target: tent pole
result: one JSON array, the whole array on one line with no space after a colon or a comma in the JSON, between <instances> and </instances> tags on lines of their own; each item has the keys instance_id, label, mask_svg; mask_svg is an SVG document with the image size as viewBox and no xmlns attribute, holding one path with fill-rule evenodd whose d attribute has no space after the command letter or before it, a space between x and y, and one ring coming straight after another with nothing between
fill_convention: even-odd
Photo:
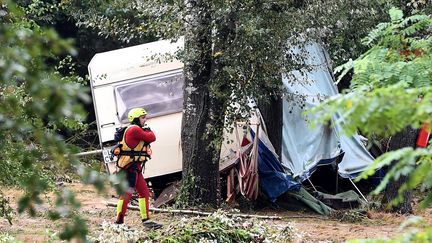
<instances>
[{"instance_id":1,"label":"tent pole","mask_svg":"<svg viewBox=\"0 0 432 243\"><path fill-rule=\"evenodd\" d=\"M369 203L368 201L362 193L355 184L352 180L351 178L348 178L351 183L352 183L355 188L366 202Z\"/></svg>"},{"instance_id":2,"label":"tent pole","mask_svg":"<svg viewBox=\"0 0 432 243\"><path fill-rule=\"evenodd\" d=\"M312 186L316 193L317 192L318 192L314 185L308 177L307 179Z\"/></svg>"}]
</instances>

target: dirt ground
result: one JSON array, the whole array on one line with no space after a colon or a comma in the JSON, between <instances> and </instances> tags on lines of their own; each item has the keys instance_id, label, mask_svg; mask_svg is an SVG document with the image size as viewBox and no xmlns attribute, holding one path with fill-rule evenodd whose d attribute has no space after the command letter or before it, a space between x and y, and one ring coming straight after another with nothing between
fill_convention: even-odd
<instances>
[{"instance_id":1,"label":"dirt ground","mask_svg":"<svg viewBox=\"0 0 432 243\"><path fill-rule=\"evenodd\" d=\"M356 223L343 222L339 220L333 219L310 212L298 212L276 211L267 209L262 211L256 212L256 214L281 216L283 220L267 220L266 224L271 226L278 227L290 225L295 228L296 235L293 241L300 242L342 242L346 240L358 238L362 239L369 238L388 238L401 234L399 226L407 217L394 214L373 211L368 213L368 217ZM0 219L0 233L6 233L23 242L41 242L49 240L49 235L62 229L62 220L52 221L45 215L51 203L46 203L41 206L37 206L39 211L36 217L31 217L26 214L14 214L13 225L9 225L6 219ZM80 214L87 220L90 235L98 231L103 221L113 222L115 217L115 208L106 206L106 201L116 202L114 191L110 190L102 194L98 194L92 186L84 185L78 183L66 184L66 186L74 191L78 200L81 204ZM151 213L153 220L167 225L173 218L178 216L168 213ZM142 227L140 224L139 212L129 210L126 219L126 224L133 227L137 226ZM16 203L22 193L17 190L4 188L0 188L1 191L8 196L14 207L16 207ZM432 210L415 213L432 223ZM44 200L47 200L52 202L53 195L50 194L45 196Z\"/></svg>"}]
</instances>

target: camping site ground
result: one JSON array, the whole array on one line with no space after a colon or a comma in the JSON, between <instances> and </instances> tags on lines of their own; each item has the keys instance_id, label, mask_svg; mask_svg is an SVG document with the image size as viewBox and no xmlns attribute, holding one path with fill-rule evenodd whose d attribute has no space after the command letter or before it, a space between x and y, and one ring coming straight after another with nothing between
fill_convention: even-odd
<instances>
[{"instance_id":1,"label":"camping site ground","mask_svg":"<svg viewBox=\"0 0 432 243\"><path fill-rule=\"evenodd\" d=\"M405 221L408 216L370 210L362 217L349 217L349 212L344 217L327 217L316 214L310 211L288 211L266 208L253 213L263 215L281 216L281 220L260 220L270 228L281 229L289 227L291 231L286 241L299 242L342 242L349 239L384 238L391 238L403 233L400 229L401 223ZM5 218L0 220L0 233L14 237L17 241L30 242L45 242L53 240L64 224L63 220L52 221L47 217L47 213L53 203L54 194L50 193L43 196L45 203L37 207L38 212L34 218L25 213L21 214L16 213L17 201L23 192L17 189L1 188L8 197L15 211L11 226ZM77 198L81 203L81 208L78 213L87 220L89 231L88 235L94 238L102 234L102 224L111 224L114 220L115 208L106 206L107 201L116 202L115 193L112 189L100 194L91 186L76 182L62 185L75 192ZM163 223L165 227L159 230L162 235L167 225L195 216L166 213L152 213L153 220ZM135 230L140 234L149 234L140 224L139 212L129 210L126 219L126 224L131 230ZM416 210L414 214L422 217L432 224L432 209L424 211ZM415 203L414 208L418 208Z\"/></svg>"}]
</instances>

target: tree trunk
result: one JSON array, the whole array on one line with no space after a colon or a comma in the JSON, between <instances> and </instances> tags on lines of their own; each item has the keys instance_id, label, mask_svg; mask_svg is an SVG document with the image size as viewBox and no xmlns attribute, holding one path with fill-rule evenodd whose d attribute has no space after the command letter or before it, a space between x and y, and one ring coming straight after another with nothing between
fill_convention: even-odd
<instances>
[{"instance_id":1,"label":"tree trunk","mask_svg":"<svg viewBox=\"0 0 432 243\"><path fill-rule=\"evenodd\" d=\"M219 204L220 193L219 186L219 172L218 168L220 152L220 147L211 145L217 135L215 132L210 132L208 128L219 127L218 123L223 122L223 119L219 121L218 116L214 116L214 111L212 107L214 102L209 91L208 84L210 79L212 62L211 21L210 2L202 0L186 0L185 2L188 14L186 18L185 49L186 56L184 64L185 83L183 89L184 100L181 137L182 135L183 173L183 180L181 192L183 197L183 206L196 206L204 204L215 207Z\"/></svg>"},{"instance_id":2,"label":"tree trunk","mask_svg":"<svg viewBox=\"0 0 432 243\"><path fill-rule=\"evenodd\" d=\"M390 138L388 145L388 150L392 151L406 147L415 147L416 140L417 136L417 130L410 127L406 127L401 131ZM406 176L402 176L397 180L392 180L387 184L382 201L383 206L387 207L391 201L397 197L399 188L408 181ZM391 212L397 212L403 214L407 214L412 212L411 202L412 198L412 190L406 190L403 195L403 201L397 205L391 207Z\"/></svg>"},{"instance_id":3,"label":"tree trunk","mask_svg":"<svg viewBox=\"0 0 432 243\"><path fill-rule=\"evenodd\" d=\"M259 104L259 108L261 112L263 118L266 125L268 136L271 142L274 147L276 152L279 157L281 156L282 136L283 111L283 107L282 98L278 96L272 95L270 99L269 103L265 103Z\"/></svg>"}]
</instances>

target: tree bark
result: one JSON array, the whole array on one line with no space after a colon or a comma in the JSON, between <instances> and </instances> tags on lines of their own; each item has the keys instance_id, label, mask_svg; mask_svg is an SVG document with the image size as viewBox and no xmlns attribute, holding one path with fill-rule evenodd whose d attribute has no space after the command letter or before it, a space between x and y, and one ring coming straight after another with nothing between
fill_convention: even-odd
<instances>
[{"instance_id":1,"label":"tree bark","mask_svg":"<svg viewBox=\"0 0 432 243\"><path fill-rule=\"evenodd\" d=\"M283 105L282 98L275 95L271 95L269 103L263 103L258 105L267 128L267 134L271 142L275 149L275 151L280 158L281 154L282 138L283 109Z\"/></svg>"},{"instance_id":2,"label":"tree bark","mask_svg":"<svg viewBox=\"0 0 432 243\"><path fill-rule=\"evenodd\" d=\"M183 90L184 99L182 125L182 130L181 134L182 138L183 174L183 180L182 187L185 199L183 206L190 206L207 205L215 207L219 204L220 193L219 186L219 176L218 167L220 152L220 147L216 146L212 143L218 135L208 129L221 126L218 123L223 123L223 119L217 120L219 117L214 115L214 101L210 94L208 84L211 76L212 58L211 23L211 13L208 1L200 0L185 0L185 2L188 14L186 18L185 51L186 55L184 65L185 80Z\"/></svg>"},{"instance_id":3,"label":"tree bark","mask_svg":"<svg viewBox=\"0 0 432 243\"><path fill-rule=\"evenodd\" d=\"M410 127L406 127L401 131L390 138L388 145L388 150L392 151L406 147L415 147L416 140L417 136L417 130ZM402 176L397 180L392 180L388 183L383 196L382 203L385 208L391 201L397 197L399 188L405 183L406 183L408 178L406 176ZM412 202L412 190L408 190L403 193L403 201L397 205L391 207L391 211L403 214L407 214L412 213L411 200ZM397 162L394 160L393 164Z\"/></svg>"}]
</instances>

